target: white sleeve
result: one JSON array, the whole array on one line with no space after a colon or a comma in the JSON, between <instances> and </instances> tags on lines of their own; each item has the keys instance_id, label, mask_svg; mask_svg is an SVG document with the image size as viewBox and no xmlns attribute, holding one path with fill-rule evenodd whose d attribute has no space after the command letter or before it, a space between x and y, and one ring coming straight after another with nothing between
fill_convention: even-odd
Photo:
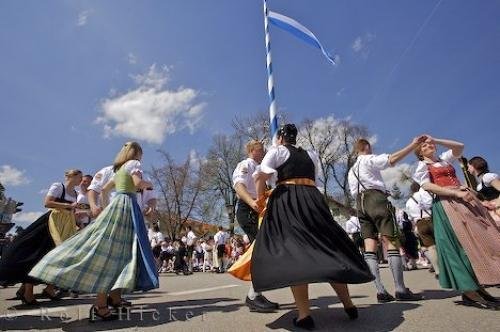
<instances>
[{"instance_id":1,"label":"white sleeve","mask_svg":"<svg viewBox=\"0 0 500 332\"><path fill-rule=\"evenodd\" d=\"M89 184L88 190L92 190L98 193L101 193L105 184L105 180L107 182L108 177L105 169L103 169L96 173L93 178L90 185Z\"/></svg>"},{"instance_id":2,"label":"white sleeve","mask_svg":"<svg viewBox=\"0 0 500 332\"><path fill-rule=\"evenodd\" d=\"M499 178L498 174L492 173L487 173L482 177L482 181L486 187L491 187L491 182L493 182L495 180L499 179Z\"/></svg>"},{"instance_id":3,"label":"white sleeve","mask_svg":"<svg viewBox=\"0 0 500 332\"><path fill-rule=\"evenodd\" d=\"M232 179L233 181L233 187L240 183L246 184L246 179L248 175L249 169L247 160L246 160L239 162L233 173Z\"/></svg>"},{"instance_id":4,"label":"white sleeve","mask_svg":"<svg viewBox=\"0 0 500 332\"><path fill-rule=\"evenodd\" d=\"M446 151L442 153L440 153L442 154L438 157L442 160L447 162L451 164L452 163L456 160L458 159L458 158L454 156L452 150L450 149Z\"/></svg>"},{"instance_id":5,"label":"white sleeve","mask_svg":"<svg viewBox=\"0 0 500 332\"><path fill-rule=\"evenodd\" d=\"M126 162L122 167L124 167L125 171L131 175L133 175L137 174L141 176L142 176L142 172L141 163L137 160L130 160Z\"/></svg>"},{"instance_id":6,"label":"white sleeve","mask_svg":"<svg viewBox=\"0 0 500 332\"><path fill-rule=\"evenodd\" d=\"M372 155L367 161L370 166L379 170L382 170L387 168L391 166L389 162L389 159L390 155L388 154L383 154L379 155Z\"/></svg>"},{"instance_id":7,"label":"white sleeve","mask_svg":"<svg viewBox=\"0 0 500 332\"><path fill-rule=\"evenodd\" d=\"M53 183L50 187L48 191L46 196L50 196L56 198L60 198L63 192L63 187L62 183Z\"/></svg>"},{"instance_id":8,"label":"white sleeve","mask_svg":"<svg viewBox=\"0 0 500 332\"><path fill-rule=\"evenodd\" d=\"M431 210L432 208L433 199L432 195L423 189L421 188L417 193L419 196L419 200L418 198L420 210L421 209L426 210Z\"/></svg>"},{"instance_id":9,"label":"white sleeve","mask_svg":"<svg viewBox=\"0 0 500 332\"><path fill-rule=\"evenodd\" d=\"M422 186L423 184L431 182L427 164L423 161L419 161L415 171L412 177L415 182Z\"/></svg>"},{"instance_id":10,"label":"white sleeve","mask_svg":"<svg viewBox=\"0 0 500 332\"><path fill-rule=\"evenodd\" d=\"M267 174L277 174L277 170L276 169L278 166L278 155L279 151L278 147L271 147L269 151L266 154L260 165L260 172Z\"/></svg>"}]
</instances>

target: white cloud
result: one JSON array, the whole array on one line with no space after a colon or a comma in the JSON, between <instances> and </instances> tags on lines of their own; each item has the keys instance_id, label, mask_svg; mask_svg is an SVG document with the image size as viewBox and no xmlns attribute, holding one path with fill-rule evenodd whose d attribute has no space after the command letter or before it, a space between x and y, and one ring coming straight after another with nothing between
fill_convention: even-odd
<instances>
[{"instance_id":1,"label":"white cloud","mask_svg":"<svg viewBox=\"0 0 500 332\"><path fill-rule=\"evenodd\" d=\"M87 21L89 16L92 11L90 10L86 10L79 13L77 22L77 26L83 26L87 24Z\"/></svg>"},{"instance_id":2,"label":"white cloud","mask_svg":"<svg viewBox=\"0 0 500 332\"><path fill-rule=\"evenodd\" d=\"M137 56L132 53L129 53L127 57L128 59L128 63L131 64L137 64L138 59Z\"/></svg>"},{"instance_id":3,"label":"white cloud","mask_svg":"<svg viewBox=\"0 0 500 332\"><path fill-rule=\"evenodd\" d=\"M362 55L362 57L367 58L370 52L370 45L372 41L376 38L376 35L371 33L367 33L363 36L359 36L353 41L352 46L353 51Z\"/></svg>"},{"instance_id":4,"label":"white cloud","mask_svg":"<svg viewBox=\"0 0 500 332\"><path fill-rule=\"evenodd\" d=\"M19 212L13 215L12 220L17 226L21 226L25 228L45 213L45 211L38 211L36 212Z\"/></svg>"},{"instance_id":5,"label":"white cloud","mask_svg":"<svg viewBox=\"0 0 500 332\"><path fill-rule=\"evenodd\" d=\"M352 49L356 52L358 52L362 50L363 48L362 38L361 37L357 37L353 43L352 45Z\"/></svg>"},{"instance_id":6,"label":"white cloud","mask_svg":"<svg viewBox=\"0 0 500 332\"><path fill-rule=\"evenodd\" d=\"M181 87L176 90L170 90L165 87L168 81L169 68L165 66L159 69L153 64L145 74L132 76L138 86L136 89L105 99L101 104L102 116L97 118L96 122L103 125L105 137L122 136L158 144L162 143L167 135L173 134L184 129L188 129L192 133L197 129L203 116L203 111L206 104L196 101L199 92L190 88Z\"/></svg>"},{"instance_id":7,"label":"white cloud","mask_svg":"<svg viewBox=\"0 0 500 332\"><path fill-rule=\"evenodd\" d=\"M1 183L5 186L17 186L27 184L31 181L24 175L25 171L23 170L19 170L9 165L3 165L1 166L0 167L0 183Z\"/></svg>"}]
</instances>

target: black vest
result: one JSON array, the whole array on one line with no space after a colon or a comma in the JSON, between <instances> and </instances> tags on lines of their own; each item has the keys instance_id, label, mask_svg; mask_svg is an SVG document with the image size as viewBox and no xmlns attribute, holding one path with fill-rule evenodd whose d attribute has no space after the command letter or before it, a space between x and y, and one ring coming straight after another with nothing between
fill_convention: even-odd
<instances>
[{"instance_id":1,"label":"black vest","mask_svg":"<svg viewBox=\"0 0 500 332\"><path fill-rule=\"evenodd\" d=\"M290 157L282 165L277 168L278 176L278 182L293 178L308 178L315 181L315 167L313 162L306 151L299 147L298 148L288 144L284 146L290 151Z\"/></svg>"},{"instance_id":2,"label":"black vest","mask_svg":"<svg viewBox=\"0 0 500 332\"><path fill-rule=\"evenodd\" d=\"M500 193L497 189L491 186L492 187L487 187L481 179L482 188L479 191L480 195L480 199L484 200L489 201L493 200L499 197Z\"/></svg>"}]
</instances>

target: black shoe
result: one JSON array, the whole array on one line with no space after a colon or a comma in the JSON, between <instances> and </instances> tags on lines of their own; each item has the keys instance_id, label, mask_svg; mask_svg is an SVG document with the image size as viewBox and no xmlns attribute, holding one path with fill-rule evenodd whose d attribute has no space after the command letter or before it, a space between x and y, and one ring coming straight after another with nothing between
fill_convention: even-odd
<instances>
[{"instance_id":1,"label":"black shoe","mask_svg":"<svg viewBox=\"0 0 500 332\"><path fill-rule=\"evenodd\" d=\"M296 320L298 319L296 318L293 319L293 324L294 326L308 330L312 330L315 329L315 325L313 320L311 316L308 316L300 320Z\"/></svg>"},{"instance_id":2,"label":"black shoe","mask_svg":"<svg viewBox=\"0 0 500 332\"><path fill-rule=\"evenodd\" d=\"M271 303L268 303L262 295L258 295L260 296L256 296L254 300L252 300L247 296L245 301L246 305L250 308L250 311L265 313L274 312L276 309L275 305Z\"/></svg>"},{"instance_id":3,"label":"black shoe","mask_svg":"<svg viewBox=\"0 0 500 332\"><path fill-rule=\"evenodd\" d=\"M55 290L54 295L51 295L45 288L42 292L42 295L47 298L51 300L52 301L57 301L62 299L63 295L64 295L62 291L56 291Z\"/></svg>"},{"instance_id":4,"label":"black shoe","mask_svg":"<svg viewBox=\"0 0 500 332\"><path fill-rule=\"evenodd\" d=\"M265 302L270 306L274 307L275 310L279 309L279 304L274 302L269 301L267 298L262 295L260 295L260 296L264 302Z\"/></svg>"},{"instance_id":5,"label":"black shoe","mask_svg":"<svg viewBox=\"0 0 500 332\"><path fill-rule=\"evenodd\" d=\"M418 301L423 300L423 296L419 294L415 294L413 293L407 288L405 292L397 292L395 293L395 297L397 301Z\"/></svg>"},{"instance_id":6,"label":"black shoe","mask_svg":"<svg viewBox=\"0 0 500 332\"><path fill-rule=\"evenodd\" d=\"M384 293L377 293L377 299L378 303L385 303L394 301L396 299L393 296L386 292Z\"/></svg>"},{"instance_id":7,"label":"black shoe","mask_svg":"<svg viewBox=\"0 0 500 332\"><path fill-rule=\"evenodd\" d=\"M500 304L484 300L486 302L482 302L476 301L470 298L464 294L462 294L462 300L457 303L467 306L476 307L476 308L494 310L500 310Z\"/></svg>"},{"instance_id":8,"label":"black shoe","mask_svg":"<svg viewBox=\"0 0 500 332\"><path fill-rule=\"evenodd\" d=\"M352 306L354 307L344 308L344 310L349 318L349 319L354 320L358 318L358 310L356 306Z\"/></svg>"},{"instance_id":9,"label":"black shoe","mask_svg":"<svg viewBox=\"0 0 500 332\"><path fill-rule=\"evenodd\" d=\"M485 291L486 290L480 289L477 292L483 299L489 302L496 303L500 303L500 299L492 296Z\"/></svg>"},{"instance_id":10,"label":"black shoe","mask_svg":"<svg viewBox=\"0 0 500 332\"><path fill-rule=\"evenodd\" d=\"M89 322L93 323L94 322L99 318L100 320L105 321L117 320L119 318L118 315L113 314L108 308L107 306L103 307L98 307L94 305L90 308L89 317ZM99 309L104 309L104 308L108 309L107 313L103 315L99 314Z\"/></svg>"}]
</instances>

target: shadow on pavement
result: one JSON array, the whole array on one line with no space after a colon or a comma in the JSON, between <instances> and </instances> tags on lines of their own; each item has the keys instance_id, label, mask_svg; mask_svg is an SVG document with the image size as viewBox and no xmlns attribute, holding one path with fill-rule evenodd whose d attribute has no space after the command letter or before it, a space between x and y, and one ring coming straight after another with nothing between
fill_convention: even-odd
<instances>
[{"instance_id":1,"label":"shadow on pavement","mask_svg":"<svg viewBox=\"0 0 500 332\"><path fill-rule=\"evenodd\" d=\"M333 304L340 303L340 300L335 296L323 296L313 299L310 300L310 304L312 309L316 308L325 309L329 306ZM296 308L295 302L291 302L293 303L280 304L280 310L292 310ZM351 299L356 300L354 299L365 298L369 296L361 296L357 295L359 296L351 296ZM356 302L355 300L354 303Z\"/></svg>"},{"instance_id":2,"label":"shadow on pavement","mask_svg":"<svg viewBox=\"0 0 500 332\"><path fill-rule=\"evenodd\" d=\"M364 332L375 331L379 332L384 331L392 331L404 322L404 318L403 313L408 310L413 310L420 306L419 304L405 302L392 302L392 303L368 305L358 307L359 313L359 318L353 321L349 320L342 307L330 308L322 308L315 310L311 310L311 315L315 321L316 331L362 331ZM297 311L289 311L273 322L266 325L269 329L283 329L287 331L301 331L293 326L292 320L297 316Z\"/></svg>"},{"instance_id":3,"label":"shadow on pavement","mask_svg":"<svg viewBox=\"0 0 500 332\"><path fill-rule=\"evenodd\" d=\"M430 300L437 300L451 298L456 297L461 295L461 293L457 291L445 290L440 290L434 289L432 290L424 290L420 293L425 297L426 300L432 299Z\"/></svg>"},{"instance_id":4,"label":"shadow on pavement","mask_svg":"<svg viewBox=\"0 0 500 332\"><path fill-rule=\"evenodd\" d=\"M9 319L5 318L0 319L0 330L6 330L53 329L61 329L64 331L102 331L131 328L138 329L142 327L148 327L161 325L173 322L187 322L191 320L198 320L202 321L206 319L205 315L214 312L233 312L238 310L244 305L240 299L226 298L213 298L206 299L162 302L136 305L132 307L129 313L123 312L120 320L103 322L99 320L92 324L88 320L89 314L87 305L84 311L80 306L69 307L65 313L66 317L60 313L49 313L46 315L34 314L29 316L22 316L14 317ZM238 303L227 304L227 302L236 302ZM50 320L46 319L50 316Z\"/></svg>"}]
</instances>

